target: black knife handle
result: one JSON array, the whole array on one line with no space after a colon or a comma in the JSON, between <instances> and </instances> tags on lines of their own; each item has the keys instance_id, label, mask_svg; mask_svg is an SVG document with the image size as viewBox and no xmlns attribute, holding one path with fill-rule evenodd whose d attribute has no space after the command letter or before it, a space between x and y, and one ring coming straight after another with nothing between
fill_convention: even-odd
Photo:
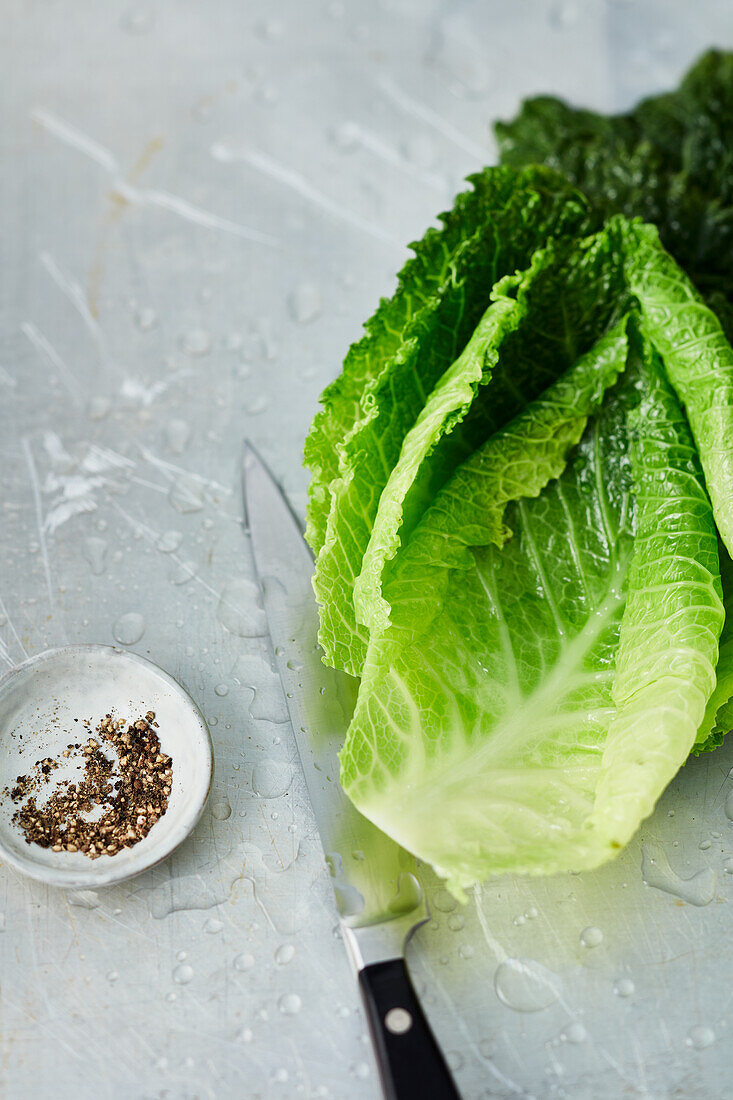
<instances>
[{"instance_id":1,"label":"black knife handle","mask_svg":"<svg viewBox=\"0 0 733 1100\"><path fill-rule=\"evenodd\" d=\"M380 1074L385 1100L461 1100L447 1066L417 999L403 958L397 958L365 966L359 973L359 982Z\"/></svg>"}]
</instances>

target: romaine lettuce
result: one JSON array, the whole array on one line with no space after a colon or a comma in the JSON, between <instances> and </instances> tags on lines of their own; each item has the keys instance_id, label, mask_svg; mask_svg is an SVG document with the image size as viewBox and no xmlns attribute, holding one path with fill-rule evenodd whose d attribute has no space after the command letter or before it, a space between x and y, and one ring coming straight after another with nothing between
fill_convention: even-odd
<instances>
[{"instance_id":1,"label":"romaine lettuce","mask_svg":"<svg viewBox=\"0 0 733 1100\"><path fill-rule=\"evenodd\" d=\"M514 122L497 127L503 158L513 166L486 170L415 249L391 300L384 301L324 396L305 448L312 475L308 520L326 661L363 678L341 759L341 783L362 812L445 875L456 893L493 871L545 873L594 867L625 845L688 754L715 747L733 722L733 351L733 177L728 137L733 117L733 55L710 52L690 72L677 92L647 100L627 115L606 118L547 97L527 102Z\"/></svg>"}]
</instances>

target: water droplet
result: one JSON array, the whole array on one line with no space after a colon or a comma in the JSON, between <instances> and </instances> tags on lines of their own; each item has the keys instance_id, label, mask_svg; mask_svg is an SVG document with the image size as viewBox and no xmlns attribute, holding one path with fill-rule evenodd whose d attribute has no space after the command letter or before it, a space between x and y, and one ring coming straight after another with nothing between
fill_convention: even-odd
<instances>
[{"instance_id":1,"label":"water droplet","mask_svg":"<svg viewBox=\"0 0 733 1100\"><path fill-rule=\"evenodd\" d=\"M292 944L281 944L276 950L274 954L275 962L280 966L289 964L295 956L296 950Z\"/></svg>"},{"instance_id":2,"label":"water droplet","mask_svg":"<svg viewBox=\"0 0 733 1100\"><path fill-rule=\"evenodd\" d=\"M222 921L216 918L209 918L204 925L204 932L208 934L215 934L220 933L224 926Z\"/></svg>"},{"instance_id":3,"label":"water droplet","mask_svg":"<svg viewBox=\"0 0 733 1100\"><path fill-rule=\"evenodd\" d=\"M729 857L726 857L723 862L723 866L725 874L733 874L733 856Z\"/></svg>"},{"instance_id":4,"label":"water droplet","mask_svg":"<svg viewBox=\"0 0 733 1100\"><path fill-rule=\"evenodd\" d=\"M169 992L166 996L166 1001L170 1003L177 1001L177 995L173 992Z\"/></svg>"},{"instance_id":5,"label":"water droplet","mask_svg":"<svg viewBox=\"0 0 733 1100\"><path fill-rule=\"evenodd\" d=\"M176 530L166 530L158 539L156 545L158 550L163 553L172 553L176 551L183 541L183 537L182 533Z\"/></svg>"},{"instance_id":6,"label":"water droplet","mask_svg":"<svg viewBox=\"0 0 733 1100\"><path fill-rule=\"evenodd\" d=\"M192 561L174 561L169 571L169 578L171 583L176 586L181 586L190 582L197 575L197 564Z\"/></svg>"},{"instance_id":7,"label":"water droplet","mask_svg":"<svg viewBox=\"0 0 733 1100\"><path fill-rule=\"evenodd\" d=\"M239 1040L245 1043L250 1043L253 1039L253 1032L249 1027L242 1029L238 1036Z\"/></svg>"},{"instance_id":8,"label":"water droplet","mask_svg":"<svg viewBox=\"0 0 733 1100\"><path fill-rule=\"evenodd\" d=\"M229 691L229 686L223 682L216 685L214 690L216 695L220 697L224 697L228 695Z\"/></svg>"},{"instance_id":9,"label":"water droplet","mask_svg":"<svg viewBox=\"0 0 733 1100\"><path fill-rule=\"evenodd\" d=\"M600 945L603 940L603 934L601 930L594 926L588 926L580 933L580 942L583 947L590 948L594 948Z\"/></svg>"},{"instance_id":10,"label":"water droplet","mask_svg":"<svg viewBox=\"0 0 733 1100\"><path fill-rule=\"evenodd\" d=\"M111 402L107 397L97 396L90 399L87 409L88 418L93 421L99 421L105 418L109 413L111 406Z\"/></svg>"},{"instance_id":11,"label":"water droplet","mask_svg":"<svg viewBox=\"0 0 733 1100\"><path fill-rule=\"evenodd\" d=\"M550 12L549 19L551 26L559 31L576 23L578 18L578 9L574 3L564 2L554 4Z\"/></svg>"},{"instance_id":12,"label":"water droplet","mask_svg":"<svg viewBox=\"0 0 733 1100\"><path fill-rule=\"evenodd\" d=\"M350 1016L351 1012L350 1008L346 1006L342 1005L337 1007L336 1012L337 1016L341 1018L347 1018Z\"/></svg>"},{"instance_id":13,"label":"water droplet","mask_svg":"<svg viewBox=\"0 0 733 1100\"><path fill-rule=\"evenodd\" d=\"M250 580L239 578L229 582L222 592L217 609L217 620L231 633L240 637L258 637L267 634L267 624L263 609L260 605L260 588Z\"/></svg>"},{"instance_id":14,"label":"water droplet","mask_svg":"<svg viewBox=\"0 0 733 1100\"><path fill-rule=\"evenodd\" d=\"M538 916L538 910L534 907L530 907L525 914L526 919L536 919Z\"/></svg>"},{"instance_id":15,"label":"water droplet","mask_svg":"<svg viewBox=\"0 0 733 1100\"><path fill-rule=\"evenodd\" d=\"M713 1030L706 1026L697 1025L691 1028L686 1039L686 1044L697 1050L701 1050L711 1046L715 1041L715 1034Z\"/></svg>"},{"instance_id":16,"label":"water droplet","mask_svg":"<svg viewBox=\"0 0 733 1100\"><path fill-rule=\"evenodd\" d=\"M445 1057L451 1071L455 1073L461 1070L465 1064L463 1055L459 1052L454 1050L452 1051L447 1051Z\"/></svg>"},{"instance_id":17,"label":"water droplet","mask_svg":"<svg viewBox=\"0 0 733 1100\"><path fill-rule=\"evenodd\" d=\"M232 809L228 799L226 797L222 797L212 803L211 812L213 817L217 820L223 821L228 819L231 815Z\"/></svg>"},{"instance_id":18,"label":"water droplet","mask_svg":"<svg viewBox=\"0 0 733 1100\"><path fill-rule=\"evenodd\" d=\"M181 454L185 449L191 437L191 430L189 424L181 419L175 418L167 422L165 432L165 436L168 447L174 454Z\"/></svg>"},{"instance_id":19,"label":"water droplet","mask_svg":"<svg viewBox=\"0 0 733 1100\"><path fill-rule=\"evenodd\" d=\"M294 1015L298 1013L302 1006L302 1001L299 995L295 993L283 994L279 999L278 1004L280 1012L286 1015Z\"/></svg>"},{"instance_id":20,"label":"water droplet","mask_svg":"<svg viewBox=\"0 0 733 1100\"><path fill-rule=\"evenodd\" d=\"M360 1061L350 1067L350 1073L355 1077L359 1079L364 1080L368 1078L370 1074L369 1066L366 1062Z\"/></svg>"},{"instance_id":21,"label":"water droplet","mask_svg":"<svg viewBox=\"0 0 733 1100\"><path fill-rule=\"evenodd\" d=\"M92 536L85 539L83 545L83 555L90 565L93 575L101 575L104 569L105 559L107 551L107 544L105 540L96 536Z\"/></svg>"},{"instance_id":22,"label":"water droplet","mask_svg":"<svg viewBox=\"0 0 733 1100\"><path fill-rule=\"evenodd\" d=\"M245 972L251 970L255 964L255 959L251 954L243 953L236 956L234 960L234 965L235 969L241 972Z\"/></svg>"},{"instance_id":23,"label":"water droplet","mask_svg":"<svg viewBox=\"0 0 733 1100\"><path fill-rule=\"evenodd\" d=\"M395 896L389 901L389 911L395 913L406 913L411 911L421 904L423 897L422 887L413 873L403 871L398 875L397 890Z\"/></svg>"},{"instance_id":24,"label":"water droplet","mask_svg":"<svg viewBox=\"0 0 733 1100\"><path fill-rule=\"evenodd\" d=\"M447 82L451 92L462 99L485 96L491 86L494 73L484 62L482 53L474 48L473 42L465 32L454 34L440 34L436 36L435 45L431 52L430 59Z\"/></svg>"},{"instance_id":25,"label":"water droplet","mask_svg":"<svg viewBox=\"0 0 733 1100\"><path fill-rule=\"evenodd\" d=\"M270 40L279 38L283 35L285 28L284 22L278 18L271 17L262 20L257 27L257 32L261 38Z\"/></svg>"},{"instance_id":26,"label":"water droplet","mask_svg":"<svg viewBox=\"0 0 733 1100\"><path fill-rule=\"evenodd\" d=\"M475 952L473 946L469 944L462 944L459 949L459 955L465 959L469 959L473 957Z\"/></svg>"},{"instance_id":27,"label":"water droplet","mask_svg":"<svg viewBox=\"0 0 733 1100\"><path fill-rule=\"evenodd\" d=\"M142 331L148 331L152 329L157 325L158 319L155 310L149 307L140 307L135 314L135 322L138 328Z\"/></svg>"},{"instance_id":28,"label":"water droplet","mask_svg":"<svg viewBox=\"0 0 733 1100\"><path fill-rule=\"evenodd\" d=\"M258 88L257 87L255 94L260 101L268 105L272 105L278 102L279 96L278 90L272 84L265 84Z\"/></svg>"},{"instance_id":29,"label":"water droplet","mask_svg":"<svg viewBox=\"0 0 733 1100\"><path fill-rule=\"evenodd\" d=\"M448 919L448 926L451 931L459 931L463 929L465 925L465 918L460 914L453 913Z\"/></svg>"},{"instance_id":30,"label":"water droplet","mask_svg":"<svg viewBox=\"0 0 733 1100\"><path fill-rule=\"evenodd\" d=\"M361 143L361 131L358 125L349 119L336 126L332 132L332 140L335 147L342 152L351 152L358 148Z\"/></svg>"},{"instance_id":31,"label":"water droplet","mask_svg":"<svg viewBox=\"0 0 733 1100\"><path fill-rule=\"evenodd\" d=\"M564 1034L567 1041L574 1044L579 1044L585 1041L587 1037L587 1031L583 1024L575 1020L566 1028Z\"/></svg>"},{"instance_id":32,"label":"water droplet","mask_svg":"<svg viewBox=\"0 0 733 1100\"><path fill-rule=\"evenodd\" d=\"M200 511L204 505L204 489L201 483L186 474L182 474L172 483L168 496L169 502L174 509L182 514L190 514Z\"/></svg>"},{"instance_id":33,"label":"water droplet","mask_svg":"<svg viewBox=\"0 0 733 1100\"><path fill-rule=\"evenodd\" d=\"M337 877L343 874L343 861L339 852L327 852L325 855L325 860L331 877Z\"/></svg>"},{"instance_id":34,"label":"water droplet","mask_svg":"<svg viewBox=\"0 0 733 1100\"><path fill-rule=\"evenodd\" d=\"M619 978L614 985L614 991L617 996L624 998L632 996L635 991L634 982L629 978Z\"/></svg>"},{"instance_id":35,"label":"water droplet","mask_svg":"<svg viewBox=\"0 0 733 1100\"><path fill-rule=\"evenodd\" d=\"M342 917L356 916L363 911L365 904L365 899L363 895L356 887L349 883L339 883L334 886L334 893L339 913Z\"/></svg>"},{"instance_id":36,"label":"water droplet","mask_svg":"<svg viewBox=\"0 0 733 1100\"><path fill-rule=\"evenodd\" d=\"M108 981L112 983L116 982L118 980L119 976L118 972L113 970L113 971L108 972L106 976Z\"/></svg>"},{"instance_id":37,"label":"water droplet","mask_svg":"<svg viewBox=\"0 0 733 1100\"><path fill-rule=\"evenodd\" d=\"M211 336L209 332L201 328L193 328L185 333L181 338L180 342L182 351L189 356L194 357L204 356L211 350Z\"/></svg>"},{"instance_id":38,"label":"water droplet","mask_svg":"<svg viewBox=\"0 0 733 1100\"><path fill-rule=\"evenodd\" d=\"M506 1006L516 1011L525 1012L539 1011L554 1003L559 998L560 988L559 977L534 960L518 958L507 958L497 968L494 978L494 987L498 997Z\"/></svg>"},{"instance_id":39,"label":"water droplet","mask_svg":"<svg viewBox=\"0 0 733 1100\"><path fill-rule=\"evenodd\" d=\"M249 415L258 415L265 411L269 404L269 400L266 394L261 394L256 396L245 404L245 412Z\"/></svg>"},{"instance_id":40,"label":"water droplet","mask_svg":"<svg viewBox=\"0 0 733 1100\"><path fill-rule=\"evenodd\" d=\"M711 903L715 893L716 875L712 868L705 868L688 879L683 879L672 870L663 849L658 845L645 844L642 848L642 877L646 885L670 894L698 907Z\"/></svg>"},{"instance_id":41,"label":"water droplet","mask_svg":"<svg viewBox=\"0 0 733 1100\"><path fill-rule=\"evenodd\" d=\"M733 791L730 791L727 796L724 806L724 811L726 816L729 820L733 821Z\"/></svg>"},{"instance_id":42,"label":"water droplet","mask_svg":"<svg viewBox=\"0 0 733 1100\"><path fill-rule=\"evenodd\" d=\"M176 957L177 961L182 962L187 958L187 952L184 950L178 950Z\"/></svg>"},{"instance_id":43,"label":"water droplet","mask_svg":"<svg viewBox=\"0 0 733 1100\"><path fill-rule=\"evenodd\" d=\"M122 29L132 34L140 34L147 33L152 27L154 23L154 17L153 13L150 9L143 7L135 7L127 10L122 16L120 20L120 25Z\"/></svg>"},{"instance_id":44,"label":"water droplet","mask_svg":"<svg viewBox=\"0 0 733 1100\"><path fill-rule=\"evenodd\" d=\"M290 297L290 308L293 318L299 323L304 324L312 322L322 313L322 296L320 290L312 283L301 283L292 293Z\"/></svg>"},{"instance_id":45,"label":"water droplet","mask_svg":"<svg viewBox=\"0 0 733 1100\"><path fill-rule=\"evenodd\" d=\"M112 631L114 639L119 643L123 645L132 645L138 642L142 637L146 628L146 624L142 614L135 612L130 612L120 616L116 621Z\"/></svg>"},{"instance_id":46,"label":"water droplet","mask_svg":"<svg viewBox=\"0 0 733 1100\"><path fill-rule=\"evenodd\" d=\"M419 168L426 169L430 168L435 159L435 149L431 138L426 135L412 134L402 144L402 150L406 159Z\"/></svg>"},{"instance_id":47,"label":"water droplet","mask_svg":"<svg viewBox=\"0 0 733 1100\"><path fill-rule=\"evenodd\" d=\"M252 773L252 788L255 794L262 798L269 799L280 797L287 792L291 784L293 775L291 766L287 762L266 761L255 766Z\"/></svg>"},{"instance_id":48,"label":"water droplet","mask_svg":"<svg viewBox=\"0 0 733 1100\"><path fill-rule=\"evenodd\" d=\"M193 968L187 964L181 964L174 969L173 974L173 979L179 984L186 984L190 982L194 975Z\"/></svg>"},{"instance_id":49,"label":"water droplet","mask_svg":"<svg viewBox=\"0 0 733 1100\"><path fill-rule=\"evenodd\" d=\"M453 895L449 893L447 889L441 888L436 891L432 901L433 907L440 912L452 912L457 907L457 902Z\"/></svg>"},{"instance_id":50,"label":"water droplet","mask_svg":"<svg viewBox=\"0 0 733 1100\"><path fill-rule=\"evenodd\" d=\"M289 1079L288 1071L284 1068L279 1068L272 1073L271 1081L275 1083L282 1084L287 1083Z\"/></svg>"}]
</instances>

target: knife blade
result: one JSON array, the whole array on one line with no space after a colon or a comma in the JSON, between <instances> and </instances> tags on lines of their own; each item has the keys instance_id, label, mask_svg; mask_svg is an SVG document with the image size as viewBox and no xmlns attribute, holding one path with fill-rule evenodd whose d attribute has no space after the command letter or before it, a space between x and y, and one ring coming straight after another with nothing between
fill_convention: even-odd
<instances>
[{"instance_id":1,"label":"knife blade","mask_svg":"<svg viewBox=\"0 0 733 1100\"><path fill-rule=\"evenodd\" d=\"M318 641L318 612L312 586L314 563L300 524L287 499L254 447L245 441L242 474L245 525L248 529L276 664L280 676L309 795L331 877L340 926L362 992L385 1095L390 1100L410 1100L414 1097L455 1098L459 1096L412 988L403 958L408 938L429 916L415 859L357 811L340 786L338 757L355 703L358 681L324 664Z\"/></svg>"}]
</instances>

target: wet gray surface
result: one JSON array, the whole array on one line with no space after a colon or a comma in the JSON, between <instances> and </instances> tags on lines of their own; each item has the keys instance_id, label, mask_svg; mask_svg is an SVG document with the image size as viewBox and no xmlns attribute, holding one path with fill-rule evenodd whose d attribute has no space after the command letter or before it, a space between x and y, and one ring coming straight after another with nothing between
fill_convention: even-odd
<instances>
[{"instance_id":1,"label":"wet gray surface","mask_svg":"<svg viewBox=\"0 0 733 1100\"><path fill-rule=\"evenodd\" d=\"M9 0L2 41L2 271L0 366L2 487L0 661L7 665L63 641L117 641L159 662L189 688L211 723L217 767L213 798L195 834L169 862L125 886L64 895L0 869L0 1091L10 1097L138 1098L323 1097L376 1100L378 1089L352 978L338 934L327 874L300 778L280 688L271 666L241 521L238 474L241 438L249 434L302 508L301 442L318 396L406 255L405 247L448 202L464 175L493 156L487 123L514 110L522 94L548 89L609 109L672 83L700 48L733 44L733 17L728 4L665 2L342 2L93 4ZM441 890L433 890L434 921L414 939L408 961L464 1097L733 1097L729 1068L732 830L731 746L686 767L623 858L593 875L488 884L462 910Z\"/></svg>"}]
</instances>

